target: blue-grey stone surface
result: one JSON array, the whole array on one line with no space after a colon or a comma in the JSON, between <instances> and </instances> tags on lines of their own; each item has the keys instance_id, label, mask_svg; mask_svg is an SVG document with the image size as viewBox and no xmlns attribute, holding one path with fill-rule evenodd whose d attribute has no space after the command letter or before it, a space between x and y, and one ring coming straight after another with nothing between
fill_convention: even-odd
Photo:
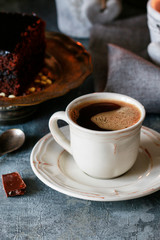
<instances>
[{"instance_id":1,"label":"blue-grey stone surface","mask_svg":"<svg viewBox=\"0 0 160 240\"><path fill-rule=\"evenodd\" d=\"M0 240L106 240L156 240L160 239L160 191L148 196L133 200L117 202L98 202L82 200L67 196L48 187L39 180L32 171L30 164L30 154L33 147L39 139L49 132L48 125L48 121L53 112L65 109L66 105L74 98L85 93L93 91L92 86L92 76L84 85L59 98L48 101L41 104L34 115L27 121L17 124L0 126L0 133L9 128L17 127L23 130L26 135L26 142L20 149L12 153L5 155L0 158L0 175L10 172L17 171L21 174L27 185L27 192L24 196L18 197L7 198L2 187L2 181L0 181ZM11 0L0 0L0 9L6 11L37 12L47 23L47 30L58 30L56 20L56 12L53 0L21 0L17 1ZM160 132L160 115L147 115L144 125L154 129ZM87 47L87 40L81 42Z\"/></svg>"}]
</instances>

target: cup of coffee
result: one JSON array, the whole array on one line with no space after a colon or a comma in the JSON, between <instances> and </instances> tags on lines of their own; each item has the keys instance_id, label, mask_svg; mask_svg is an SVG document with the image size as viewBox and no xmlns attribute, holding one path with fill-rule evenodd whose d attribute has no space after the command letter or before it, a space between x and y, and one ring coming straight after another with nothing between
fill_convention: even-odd
<instances>
[{"instance_id":1,"label":"cup of coffee","mask_svg":"<svg viewBox=\"0 0 160 240\"><path fill-rule=\"evenodd\" d=\"M72 155L78 167L84 172L92 177L104 179L117 177L128 171L134 164L138 155L140 139L140 134L141 126L145 116L145 110L142 104L130 97L125 95L114 93L102 92L98 93L93 93L81 96L72 101L67 107L65 111L60 111L53 114L49 121L49 128L56 142ZM65 137L58 126L57 121L59 120L63 120L68 123L70 132L70 141Z\"/></svg>"}]
</instances>

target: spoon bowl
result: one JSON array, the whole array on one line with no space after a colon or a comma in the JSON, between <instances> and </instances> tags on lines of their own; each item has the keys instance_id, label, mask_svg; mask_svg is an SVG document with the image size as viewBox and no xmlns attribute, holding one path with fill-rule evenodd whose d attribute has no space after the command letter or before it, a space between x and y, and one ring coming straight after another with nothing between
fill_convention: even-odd
<instances>
[{"instance_id":1,"label":"spoon bowl","mask_svg":"<svg viewBox=\"0 0 160 240\"><path fill-rule=\"evenodd\" d=\"M4 132L0 135L0 156L4 155L5 154L16 150L22 146L25 140L25 135L23 131L19 129L10 129Z\"/></svg>"}]
</instances>

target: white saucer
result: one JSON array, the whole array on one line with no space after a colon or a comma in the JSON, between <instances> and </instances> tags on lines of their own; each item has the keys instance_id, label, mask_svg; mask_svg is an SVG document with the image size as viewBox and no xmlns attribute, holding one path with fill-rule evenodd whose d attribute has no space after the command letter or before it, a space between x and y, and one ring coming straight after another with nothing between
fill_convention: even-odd
<instances>
[{"instance_id":1,"label":"white saucer","mask_svg":"<svg viewBox=\"0 0 160 240\"><path fill-rule=\"evenodd\" d=\"M30 159L32 168L36 176L44 183L48 186L60 192L70 196L86 200L101 201L116 201L132 199L148 195L160 189L160 134L146 127L142 127L141 134L141 140L138 157L136 162L132 169L120 177L110 180L95 179L87 175L80 170L75 163L71 155L61 148L54 140L50 133L43 137L35 146L32 151ZM68 126L66 126L60 129L67 136L69 136L69 131Z\"/></svg>"}]
</instances>

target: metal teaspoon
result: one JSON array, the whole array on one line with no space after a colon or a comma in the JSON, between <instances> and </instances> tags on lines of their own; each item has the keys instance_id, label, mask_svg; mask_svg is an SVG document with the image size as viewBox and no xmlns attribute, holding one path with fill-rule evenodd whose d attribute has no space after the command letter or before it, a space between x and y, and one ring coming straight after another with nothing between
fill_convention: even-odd
<instances>
[{"instance_id":1,"label":"metal teaspoon","mask_svg":"<svg viewBox=\"0 0 160 240\"><path fill-rule=\"evenodd\" d=\"M5 154L16 150L22 146L25 140L25 135L23 131L19 129L10 129L4 132L0 135L0 156L4 155Z\"/></svg>"}]
</instances>

